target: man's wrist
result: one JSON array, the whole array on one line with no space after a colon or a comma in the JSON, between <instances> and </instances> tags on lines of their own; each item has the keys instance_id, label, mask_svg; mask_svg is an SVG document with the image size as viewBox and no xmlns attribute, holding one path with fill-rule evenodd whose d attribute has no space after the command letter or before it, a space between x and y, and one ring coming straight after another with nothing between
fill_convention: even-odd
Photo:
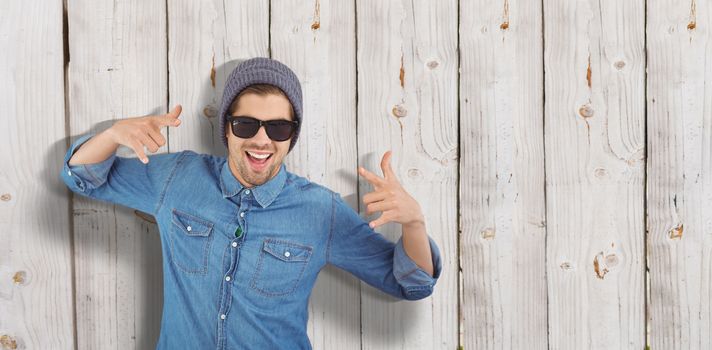
<instances>
[{"instance_id":1,"label":"man's wrist","mask_svg":"<svg viewBox=\"0 0 712 350\"><path fill-rule=\"evenodd\" d=\"M415 229L424 229L425 225L424 218L422 214L415 219L403 224L403 228L408 230Z\"/></svg>"}]
</instances>

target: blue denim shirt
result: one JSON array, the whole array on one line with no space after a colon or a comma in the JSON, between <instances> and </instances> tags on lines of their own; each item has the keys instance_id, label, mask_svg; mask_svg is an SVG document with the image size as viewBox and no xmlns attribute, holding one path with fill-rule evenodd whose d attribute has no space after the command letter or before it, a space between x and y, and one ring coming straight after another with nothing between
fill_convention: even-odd
<instances>
[{"instance_id":1,"label":"blue denim shirt","mask_svg":"<svg viewBox=\"0 0 712 350\"><path fill-rule=\"evenodd\" d=\"M73 192L92 198L133 208L154 215L159 228L163 254L164 302L158 349L312 349L307 334L308 300L319 272L328 263L345 270L372 286L399 299L416 300L430 296L442 269L438 246L429 238L435 272L433 278L405 254L401 238L395 244L375 231L335 192L287 171L283 163L277 175L262 185L245 189L231 172L226 158L187 151L150 155L148 164L141 163L137 158L111 157L101 163L69 166L68 161L78 147L94 134L87 134L73 142L65 157L61 178Z\"/></svg>"}]
</instances>

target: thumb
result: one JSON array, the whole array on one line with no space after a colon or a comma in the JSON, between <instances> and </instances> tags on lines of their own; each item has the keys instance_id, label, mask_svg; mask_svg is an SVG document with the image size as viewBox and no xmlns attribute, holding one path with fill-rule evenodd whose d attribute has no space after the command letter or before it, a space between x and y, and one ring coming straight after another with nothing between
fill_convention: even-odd
<instances>
[{"instance_id":1,"label":"thumb","mask_svg":"<svg viewBox=\"0 0 712 350\"><path fill-rule=\"evenodd\" d=\"M381 163L381 165L382 171L384 175L384 178L389 178L395 175L391 167L390 162L392 154L390 150L384 153Z\"/></svg>"}]
</instances>

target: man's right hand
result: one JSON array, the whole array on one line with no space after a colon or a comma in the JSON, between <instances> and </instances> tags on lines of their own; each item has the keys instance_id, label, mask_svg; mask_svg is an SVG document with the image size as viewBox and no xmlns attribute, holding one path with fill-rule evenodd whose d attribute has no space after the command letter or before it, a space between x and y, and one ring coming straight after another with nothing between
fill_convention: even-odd
<instances>
[{"instance_id":1,"label":"man's right hand","mask_svg":"<svg viewBox=\"0 0 712 350\"><path fill-rule=\"evenodd\" d=\"M111 128L106 130L107 135L116 143L131 148L144 164L148 163L148 158L144 151L144 146L152 153L157 152L159 148L166 143L166 139L161 133L161 128L165 126L174 127L179 126L181 121L178 118L182 110L181 105L177 105L167 114L143 116L123 119L114 123Z\"/></svg>"}]
</instances>

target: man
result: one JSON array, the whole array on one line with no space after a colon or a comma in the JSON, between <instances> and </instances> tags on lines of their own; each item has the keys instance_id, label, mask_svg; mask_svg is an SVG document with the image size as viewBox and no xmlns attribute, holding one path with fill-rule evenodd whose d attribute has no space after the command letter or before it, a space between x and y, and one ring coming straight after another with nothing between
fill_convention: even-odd
<instances>
[{"instance_id":1,"label":"man","mask_svg":"<svg viewBox=\"0 0 712 350\"><path fill-rule=\"evenodd\" d=\"M256 57L239 64L228 77L219 113L221 135L229 151L226 158L187 151L146 156L144 147L153 153L166 142L160 131L163 126L178 127L181 106L164 115L122 119L101 134L84 136L75 141L67 152L61 177L71 190L85 196L130 207L153 215L158 223L163 250L164 302L158 349L311 349L306 332L308 299L319 272L327 263L346 270L367 283L397 298L413 300L429 297L441 272L441 262L437 245L425 232L423 215L417 202L401 187L390 166L390 152L386 152L381 163L383 178L359 167L359 173L374 185L375 191L363 197L368 213L382 211L382 216L368 224L333 191L287 171L282 161L296 143L302 122L302 91L297 76L286 65L268 58ZM395 245L373 229L390 221L401 223L403 234ZM115 157L119 144L132 148L139 158Z\"/></svg>"}]
</instances>

